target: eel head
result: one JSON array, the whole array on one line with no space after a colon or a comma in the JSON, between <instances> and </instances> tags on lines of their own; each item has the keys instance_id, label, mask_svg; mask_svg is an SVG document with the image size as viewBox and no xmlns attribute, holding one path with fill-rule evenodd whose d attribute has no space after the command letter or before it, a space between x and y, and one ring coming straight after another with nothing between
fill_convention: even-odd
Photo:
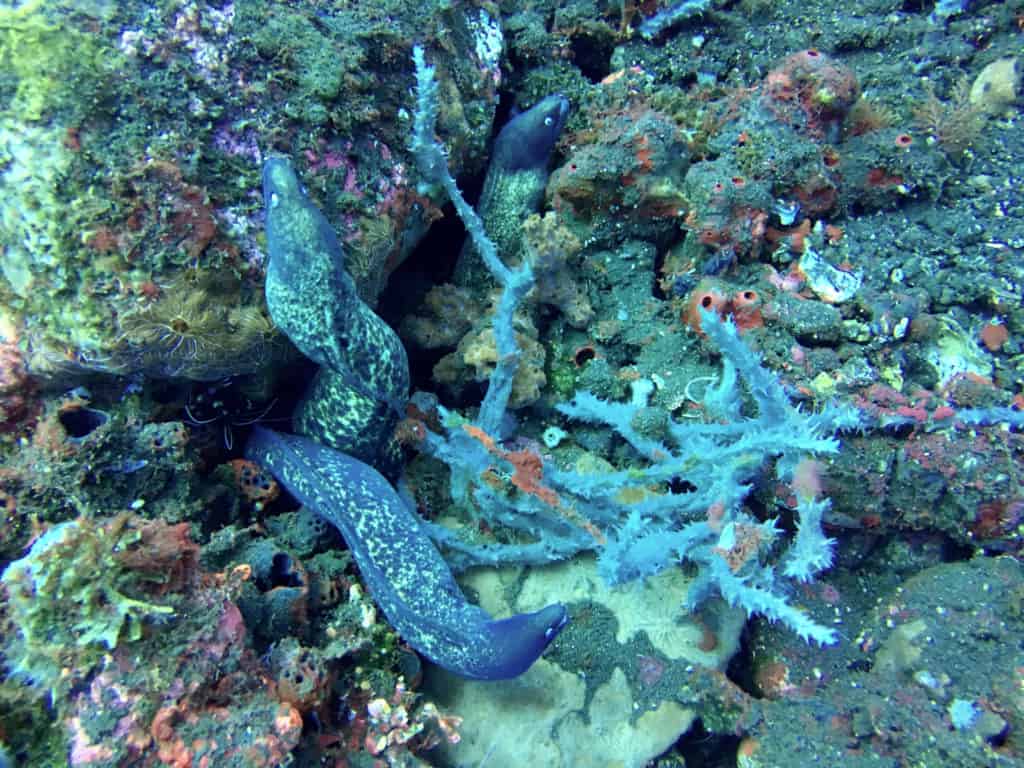
<instances>
[{"instance_id":1,"label":"eel head","mask_svg":"<svg viewBox=\"0 0 1024 768\"><path fill-rule=\"evenodd\" d=\"M493 645L501 662L488 670L487 674L480 676L493 680L514 678L527 670L569 622L568 610L561 604L552 604L534 613L518 614L505 619L493 620L488 623Z\"/></svg>"},{"instance_id":2,"label":"eel head","mask_svg":"<svg viewBox=\"0 0 1024 768\"><path fill-rule=\"evenodd\" d=\"M529 109L510 120L500 132L495 142L492 162L509 171L546 168L555 145L568 119L570 102L558 93L545 98Z\"/></svg>"}]
</instances>

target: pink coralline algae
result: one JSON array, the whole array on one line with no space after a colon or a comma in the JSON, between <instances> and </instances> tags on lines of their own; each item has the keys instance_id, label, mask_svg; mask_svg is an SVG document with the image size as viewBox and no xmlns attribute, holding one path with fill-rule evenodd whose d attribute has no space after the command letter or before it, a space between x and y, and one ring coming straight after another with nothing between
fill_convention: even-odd
<instances>
[{"instance_id":1,"label":"pink coralline algae","mask_svg":"<svg viewBox=\"0 0 1024 768\"><path fill-rule=\"evenodd\" d=\"M854 72L836 60L815 49L807 49L788 56L768 73L762 86L762 103L781 121L818 138L834 139L847 113L860 96L860 88Z\"/></svg>"},{"instance_id":2,"label":"pink coralline algae","mask_svg":"<svg viewBox=\"0 0 1024 768\"><path fill-rule=\"evenodd\" d=\"M654 656L644 655L637 656L637 674L641 683L645 688L649 688L657 684L663 676L666 670L666 663Z\"/></svg>"},{"instance_id":3,"label":"pink coralline algae","mask_svg":"<svg viewBox=\"0 0 1024 768\"><path fill-rule=\"evenodd\" d=\"M228 123L222 123L215 128L212 141L215 148L229 155L249 158L258 163L262 161L262 154L258 144L257 137L253 131L245 131L237 134Z\"/></svg>"},{"instance_id":4,"label":"pink coralline algae","mask_svg":"<svg viewBox=\"0 0 1024 768\"><path fill-rule=\"evenodd\" d=\"M563 165L551 174L547 194L555 210L571 212L576 217L590 219L602 212L611 212L634 220L673 219L684 209L686 202L674 180L686 171L688 156L681 134L668 116L645 106L630 105L594 115L595 131L574 143L574 150Z\"/></svg>"},{"instance_id":5,"label":"pink coralline algae","mask_svg":"<svg viewBox=\"0 0 1024 768\"><path fill-rule=\"evenodd\" d=\"M28 375L21 352L15 343L5 342L0 344L0 433L15 434L30 426L38 413L39 404L35 397L36 389L35 383Z\"/></svg>"},{"instance_id":6,"label":"pink coralline algae","mask_svg":"<svg viewBox=\"0 0 1024 768\"><path fill-rule=\"evenodd\" d=\"M231 599L248 575L243 566L227 574L205 574L203 583L181 597L185 600L174 626L155 630L129 649L119 648L105 657L87 690L74 694L65 706L64 723L71 741L70 764L74 766L123 766L139 764L173 766L177 768L210 768L221 765L276 766L284 763L301 738L302 716L294 705L275 696L273 687L265 685L262 664L247 644L247 633L240 611Z\"/></svg>"}]
</instances>

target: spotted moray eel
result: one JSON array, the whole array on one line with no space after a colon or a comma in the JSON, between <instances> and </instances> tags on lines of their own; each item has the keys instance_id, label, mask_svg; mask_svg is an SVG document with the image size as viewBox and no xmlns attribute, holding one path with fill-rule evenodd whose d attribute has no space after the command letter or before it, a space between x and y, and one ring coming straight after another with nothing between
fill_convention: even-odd
<instances>
[{"instance_id":1,"label":"spotted moray eel","mask_svg":"<svg viewBox=\"0 0 1024 768\"><path fill-rule=\"evenodd\" d=\"M301 435L288 435L257 427L246 448L246 456L267 468L302 503L340 530L353 554L359 570L386 617L411 646L442 667L468 678L494 680L518 676L534 662L569 620L565 607L557 603L534 613L493 620L483 609L467 602L438 550L387 480L368 463L381 461L386 440L407 397L409 374L405 351L393 330L359 299L350 276L344 270L343 251L331 226L308 198L287 159L274 157L265 162L263 174L268 254L265 296L273 320L301 352L321 367L294 415L293 426Z\"/></svg>"}]
</instances>

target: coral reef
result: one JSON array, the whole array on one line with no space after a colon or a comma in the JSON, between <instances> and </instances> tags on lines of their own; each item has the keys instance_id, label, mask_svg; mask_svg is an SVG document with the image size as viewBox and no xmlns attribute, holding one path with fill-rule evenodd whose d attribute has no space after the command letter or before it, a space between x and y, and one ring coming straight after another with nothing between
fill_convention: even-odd
<instances>
[{"instance_id":1,"label":"coral reef","mask_svg":"<svg viewBox=\"0 0 1024 768\"><path fill-rule=\"evenodd\" d=\"M8 643L5 652L13 672L41 693L47 693L56 707L71 689L85 680L105 655L123 642L139 641L148 622L168 620L175 608L154 602L162 594L180 590L193 578L198 548L187 539L184 523L173 527L162 522L143 522L125 513L106 522L80 518L53 526L34 543L27 556L9 565L1 577L7 596Z\"/></svg>"},{"instance_id":2,"label":"coral reef","mask_svg":"<svg viewBox=\"0 0 1024 768\"><path fill-rule=\"evenodd\" d=\"M282 9L261 2L240 6L200 0L147 9L144 4L83 4L30 2L1 11L0 59L7 74L0 117L0 248L0 295L29 352L30 368L46 379L95 371L206 379L255 373L281 360L251 343L270 330L250 327L260 314L263 249L257 234L259 206L247 196L259 175L252 163L273 147L301 158L314 176L311 186L343 222L344 235L359 262L360 289L374 301L386 274L403 261L438 212L429 199L417 194L405 171L405 126L379 119L384 102L392 112L407 87L390 75L393 60L406 57L404 41L426 29L419 9L394 1L372 12L349 7L334 8L326 30L315 2ZM468 58L451 57L444 121L458 163L478 168L493 110L501 35L494 19L485 12L444 17L439 8L433 24L457 24ZM151 308L159 325L174 308L149 307L189 284L207 286L218 283L204 320L222 349L219 358L186 359L162 333L144 331Z\"/></svg>"},{"instance_id":3,"label":"coral reef","mask_svg":"<svg viewBox=\"0 0 1024 768\"><path fill-rule=\"evenodd\" d=\"M455 348L473 326L473 319L483 314L481 309L468 290L449 283L433 286L426 294L417 315L407 315L401 327L401 335L421 349L430 350L442 348Z\"/></svg>"},{"instance_id":4,"label":"coral reef","mask_svg":"<svg viewBox=\"0 0 1024 768\"><path fill-rule=\"evenodd\" d=\"M1014 187L1023 153L1019 2L825 4L705 1L481 3L29 0L0 7L0 764L116 766L586 764L876 765L881 761L988 767L1021 763L1019 675L1024 429L1024 207ZM531 665L513 681L479 685L446 676L400 611L397 634L361 545L399 541L384 562L404 564L421 531L434 538L445 562L414 573L416 616L427 616L459 589L467 611L506 617L564 604L553 641L527 626ZM307 507L243 451L256 426L284 434L299 402L324 404L296 423L345 423L388 477L366 509L386 498L401 531L348 541L316 514L354 491L328 482ZM314 228L292 242L297 251L325 236L328 272L279 270L281 239L257 190L266 158L287 157ZM396 331L408 355L410 388L374 387L372 371L399 353L340 359L359 346L364 308ZM295 303L309 332L295 350L296 324L267 309L284 281L312 284ZM387 416L372 424L324 385L323 363ZM422 584L452 568L439 593Z\"/></svg>"},{"instance_id":5,"label":"coral reef","mask_svg":"<svg viewBox=\"0 0 1024 768\"><path fill-rule=\"evenodd\" d=\"M687 206L677 185L689 164L689 154L679 129L668 115L653 110L642 102L619 103L610 96L611 104L594 114L590 122L589 135L580 136L566 163L552 173L546 192L555 210L570 209L573 214L591 220L599 213L618 213L632 220L674 218Z\"/></svg>"}]
</instances>

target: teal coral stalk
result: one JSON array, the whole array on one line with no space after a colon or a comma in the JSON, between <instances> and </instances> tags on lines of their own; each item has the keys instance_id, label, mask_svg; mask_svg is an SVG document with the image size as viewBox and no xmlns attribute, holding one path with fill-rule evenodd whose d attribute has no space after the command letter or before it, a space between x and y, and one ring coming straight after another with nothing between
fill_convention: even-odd
<instances>
[{"instance_id":1,"label":"teal coral stalk","mask_svg":"<svg viewBox=\"0 0 1024 768\"><path fill-rule=\"evenodd\" d=\"M414 126L411 144L420 172L429 183L440 185L453 204L459 217L463 222L477 250L496 279L504 285L513 280L513 273L500 259L495 245L488 236L481 219L465 199L448 169L445 151L434 136L438 112L437 84L434 67L427 64L422 47L417 45L413 50L417 89L417 106L414 115Z\"/></svg>"},{"instance_id":2,"label":"teal coral stalk","mask_svg":"<svg viewBox=\"0 0 1024 768\"><path fill-rule=\"evenodd\" d=\"M837 452L836 431L859 428L861 419L854 409L829 406L819 413L804 415L790 403L779 381L761 365L760 358L741 341L736 325L704 311L701 327L723 355L723 372L719 385L708 391L703 402L710 421L703 423L669 422L672 446L640 438L631 427L635 407L604 403L588 395L577 395L575 402L558 408L573 418L606 423L652 461L648 468L617 479L620 484L634 485L639 481L665 481L676 476L691 478L697 489L683 500L670 494L636 505L625 524L612 532L609 543L600 554L599 566L608 581L619 582L650 574L679 559L698 564L699 574L686 599L691 609L716 592L748 612L784 623L804 639L822 644L834 643L837 634L786 603L776 589L777 578L772 568L762 565L759 558L779 535L773 519L761 524L742 511L741 503L751 489L749 484L770 457L777 457L780 473L789 473L803 455ZM798 504L800 519L796 540L786 553L784 575L805 582L832 564L834 542L821 532L821 519L828 501L801 498ZM595 483L585 479L580 486L590 500L616 490L616 479L605 476ZM743 383L758 409L755 417L742 415L739 381ZM561 481L574 482L567 472Z\"/></svg>"},{"instance_id":3,"label":"teal coral stalk","mask_svg":"<svg viewBox=\"0 0 1024 768\"><path fill-rule=\"evenodd\" d=\"M455 207L478 253L493 276L503 289L493 320L497 359L477 420L478 426L489 434L497 434L506 411L519 361L519 350L515 339L513 313L534 285L532 269L525 261L512 270L502 262L494 243L487 234L482 220L464 198L448 168L444 150L434 137L438 108L435 68L427 64L421 46L415 46L413 52L417 85L417 102L411 146L421 173L428 182L440 185Z\"/></svg>"}]
</instances>

